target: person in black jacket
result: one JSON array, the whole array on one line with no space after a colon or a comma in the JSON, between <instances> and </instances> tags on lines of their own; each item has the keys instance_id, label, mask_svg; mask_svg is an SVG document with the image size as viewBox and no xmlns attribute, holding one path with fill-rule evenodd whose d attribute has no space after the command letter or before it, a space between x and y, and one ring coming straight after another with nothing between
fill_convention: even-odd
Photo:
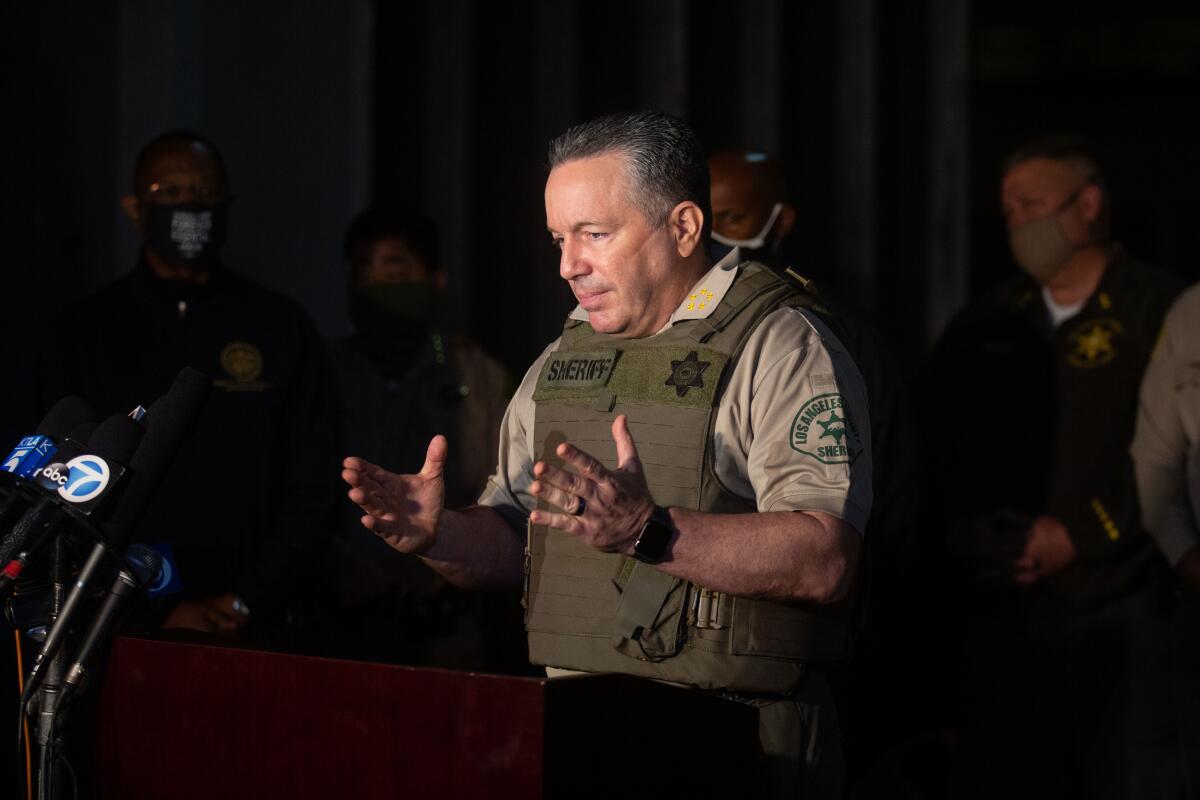
<instances>
[{"instance_id":1,"label":"person in black jacket","mask_svg":"<svg viewBox=\"0 0 1200 800\"><path fill-rule=\"evenodd\" d=\"M961 570L953 604L966 610L967 645L962 666L974 757L973 778L978 796L1174 797L1178 783L1167 708L1166 565L1141 525L1129 451L1140 381L1169 305L1182 286L1173 276L1131 258L1110 236L1108 197L1099 167L1083 140L1058 138L1033 143L1015 152L1003 166L1002 201L1013 256L1023 271L951 321L935 352L933 380L922 409L931 453L938 455L930 477Z\"/></svg>"},{"instance_id":2,"label":"person in black jacket","mask_svg":"<svg viewBox=\"0 0 1200 800\"><path fill-rule=\"evenodd\" d=\"M172 131L149 141L137 158L132 193L121 201L123 210L145 239L140 260L131 272L74 306L61 327L64 337L42 360L39 375L41 405L47 407L66 393L82 395L104 416L126 412L165 393L178 371L187 365L211 375L214 386L193 436L186 440L146 513L135 540L170 546L183 590L166 600L162 626L270 640L297 605L298 587L327 547L334 486L327 477L337 463L334 397L322 341L299 305L227 269L219 259L231 195L223 159L211 142L189 131Z\"/></svg>"}]
</instances>

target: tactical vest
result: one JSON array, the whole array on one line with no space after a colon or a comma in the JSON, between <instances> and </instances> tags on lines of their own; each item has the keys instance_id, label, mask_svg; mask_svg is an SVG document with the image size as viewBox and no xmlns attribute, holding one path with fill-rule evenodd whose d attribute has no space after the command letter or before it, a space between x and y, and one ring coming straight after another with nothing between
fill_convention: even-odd
<instances>
[{"instance_id":1,"label":"tactical vest","mask_svg":"<svg viewBox=\"0 0 1200 800\"><path fill-rule=\"evenodd\" d=\"M851 601L827 605L768 602L712 592L623 555L600 552L557 530L530 524L527 538L525 605L530 659L533 663L572 670L625 673L712 689L783 694L793 691L803 678L806 662L839 660L849 651ZM562 465L553 450L566 439L614 469L617 455L610 428L615 415L626 414L656 504L714 513L754 513L755 505L729 492L713 471L713 432L718 404L745 342L761 320L780 307L818 307L812 296L756 264L746 264L714 312L707 319L683 320L652 337L630 341L596 333L586 322L568 320L559 348L545 360L535 392L535 438L542 460Z\"/></svg>"}]
</instances>

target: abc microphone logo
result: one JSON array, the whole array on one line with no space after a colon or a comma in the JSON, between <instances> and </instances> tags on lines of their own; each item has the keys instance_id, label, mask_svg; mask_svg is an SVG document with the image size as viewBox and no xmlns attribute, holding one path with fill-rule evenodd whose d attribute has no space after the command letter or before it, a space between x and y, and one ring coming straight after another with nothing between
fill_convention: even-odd
<instances>
[{"instance_id":1,"label":"abc microphone logo","mask_svg":"<svg viewBox=\"0 0 1200 800\"><path fill-rule=\"evenodd\" d=\"M55 491L64 499L73 504L84 504L99 498L108 486L113 473L106 460L94 455L83 455L72 459L65 464L54 463L38 470L35 476L39 485L48 490Z\"/></svg>"}]
</instances>

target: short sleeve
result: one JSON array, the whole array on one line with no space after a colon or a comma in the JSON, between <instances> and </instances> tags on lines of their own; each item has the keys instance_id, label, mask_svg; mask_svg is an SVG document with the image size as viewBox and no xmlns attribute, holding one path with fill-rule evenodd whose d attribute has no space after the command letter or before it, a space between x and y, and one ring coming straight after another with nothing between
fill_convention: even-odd
<instances>
[{"instance_id":1,"label":"short sleeve","mask_svg":"<svg viewBox=\"0 0 1200 800\"><path fill-rule=\"evenodd\" d=\"M719 407L715 429L714 470L726 488L754 503L759 511L819 511L838 517L863 532L871 509L871 446L868 402L862 375L833 333L815 317L798 309L781 309L770 314L752 333L737 363Z\"/></svg>"},{"instance_id":2,"label":"short sleeve","mask_svg":"<svg viewBox=\"0 0 1200 800\"><path fill-rule=\"evenodd\" d=\"M523 527L529 512L535 508L535 498L528 491L533 481L532 474L534 446L533 439L535 407L532 396L545 359L559 346L559 340L554 340L531 365L507 407L500 428L497 468L490 476L477 504L492 507L514 526Z\"/></svg>"}]
</instances>

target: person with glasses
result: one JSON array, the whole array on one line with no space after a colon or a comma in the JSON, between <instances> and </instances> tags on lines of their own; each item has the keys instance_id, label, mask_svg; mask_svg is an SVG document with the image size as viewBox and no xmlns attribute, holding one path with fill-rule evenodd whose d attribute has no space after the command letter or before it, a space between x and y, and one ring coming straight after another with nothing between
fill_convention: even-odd
<instances>
[{"instance_id":1,"label":"person with glasses","mask_svg":"<svg viewBox=\"0 0 1200 800\"><path fill-rule=\"evenodd\" d=\"M1175 797L1178 775L1169 726L1167 683L1166 564L1142 526L1128 448L1134 429L1139 384L1170 303L1182 286L1175 277L1132 258L1111 236L1109 195L1100 168L1087 143L1072 136L1036 141L1015 151L1003 165L1000 195L1011 251L1020 272L954 319L938 344L924 409L939 432L930 474L959 570L950 586L966 637L962 677L974 796Z\"/></svg>"},{"instance_id":2,"label":"person with glasses","mask_svg":"<svg viewBox=\"0 0 1200 800\"><path fill-rule=\"evenodd\" d=\"M157 621L164 626L269 643L292 634L285 622L294 610L300 581L327 547L335 483L326 478L336 462L334 394L322 342L307 315L297 304L226 267L221 259L232 195L225 163L214 143L191 131L170 131L152 139L138 154L130 193L121 199L121 207L144 241L134 270L72 307L59 327L62 334L41 358L39 393L43 407L70 393L85 397L102 416L127 412L164 394L181 368L193 367L213 377L213 390L192 437L184 443L132 539L169 548L179 591L162 599Z\"/></svg>"}]
</instances>

